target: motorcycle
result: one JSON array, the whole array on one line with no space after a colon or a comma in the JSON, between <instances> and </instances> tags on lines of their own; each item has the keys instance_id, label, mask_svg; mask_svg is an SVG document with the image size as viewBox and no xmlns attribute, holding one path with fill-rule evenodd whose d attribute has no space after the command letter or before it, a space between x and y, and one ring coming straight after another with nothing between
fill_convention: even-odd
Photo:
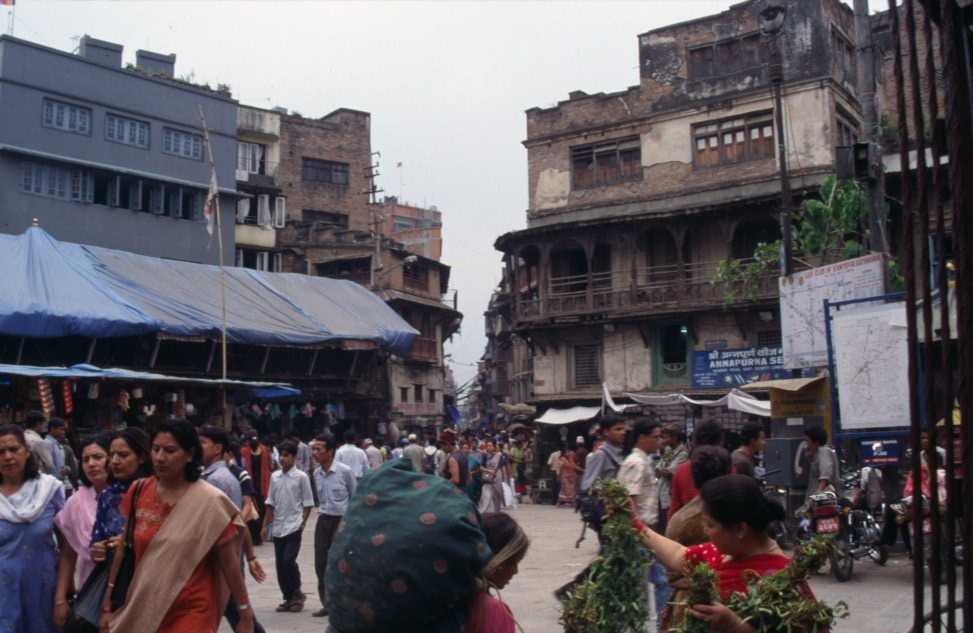
<instances>
[{"instance_id":1,"label":"motorcycle","mask_svg":"<svg viewBox=\"0 0 973 633\"><path fill-rule=\"evenodd\" d=\"M829 490L810 495L809 505L800 526L799 538L809 538L815 534L833 537L836 546L830 557L832 575L841 583L851 579L855 560L869 558L878 565L884 565L888 558L888 550L881 542L881 530L868 505L863 487L850 484L840 496ZM849 477L846 482L853 483Z\"/></svg>"}]
</instances>

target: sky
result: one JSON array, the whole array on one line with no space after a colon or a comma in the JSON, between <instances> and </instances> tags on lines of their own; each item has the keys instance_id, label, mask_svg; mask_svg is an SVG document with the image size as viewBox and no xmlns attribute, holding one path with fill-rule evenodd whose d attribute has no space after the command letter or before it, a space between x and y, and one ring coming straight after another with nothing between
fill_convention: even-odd
<instances>
[{"instance_id":1,"label":"sky","mask_svg":"<svg viewBox=\"0 0 973 633\"><path fill-rule=\"evenodd\" d=\"M133 62L136 49L177 54L176 75L194 74L197 83L230 84L234 97L245 104L263 107L282 106L315 119L343 106L372 113L372 149L381 152L380 185L386 194L417 205L436 205L443 214L444 262L452 266L451 289L458 290L459 308L464 314L462 329L445 348L459 386L473 377L485 347L483 313L501 275L501 256L492 246L500 234L525 227L528 206L525 109L553 105L574 90L614 92L638 84L638 33L725 10L732 0L647 0L624 2L389 2L369 1L347 2L125 1L121 2L17 0L14 35L72 52L83 34L125 45L124 62ZM6 25L7 12L0 8L0 24Z\"/></svg>"}]
</instances>

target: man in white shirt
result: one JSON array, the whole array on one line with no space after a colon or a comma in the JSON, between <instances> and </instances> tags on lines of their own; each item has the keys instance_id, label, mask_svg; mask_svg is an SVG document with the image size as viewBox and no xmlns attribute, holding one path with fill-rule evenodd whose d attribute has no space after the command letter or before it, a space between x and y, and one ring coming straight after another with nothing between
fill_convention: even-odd
<instances>
[{"instance_id":1,"label":"man in white shirt","mask_svg":"<svg viewBox=\"0 0 973 633\"><path fill-rule=\"evenodd\" d=\"M627 489L634 514L647 526L657 528L659 519L659 481L655 471L652 456L658 451L663 429L657 422L644 418L637 421L633 426L634 448L622 464L618 476L619 482ZM671 592L669 588L665 571L657 561L653 560L650 570L650 579L655 588L655 599L657 618L668 601Z\"/></svg>"},{"instance_id":2,"label":"man in white shirt","mask_svg":"<svg viewBox=\"0 0 973 633\"><path fill-rule=\"evenodd\" d=\"M547 467L553 474L552 497L552 504L557 506L557 503L560 490L560 480L559 478L560 462L562 454L562 450L559 448L551 453L547 461Z\"/></svg>"},{"instance_id":3,"label":"man in white shirt","mask_svg":"<svg viewBox=\"0 0 973 633\"><path fill-rule=\"evenodd\" d=\"M312 617L323 617L328 615L328 606L326 586L326 574L329 551L342 518L347 511L350 500L356 490L357 482L350 468L334 459L336 446L335 438L328 433L318 436L312 443L312 453L318 466L314 472L314 484L319 502L319 510L315 529L314 544L315 548L314 557L318 594L322 607L313 613Z\"/></svg>"},{"instance_id":4,"label":"man in white shirt","mask_svg":"<svg viewBox=\"0 0 973 633\"><path fill-rule=\"evenodd\" d=\"M278 584L285 600L276 608L278 612L288 611L297 612L303 610L306 596L301 590L301 576L297 561L300 549L303 530L314 504L309 476L295 467L298 446L288 439L278 447L281 470L274 472L271 477L262 532L263 539L267 538L268 524L272 524L272 532L275 554Z\"/></svg>"},{"instance_id":5,"label":"man in white shirt","mask_svg":"<svg viewBox=\"0 0 973 633\"><path fill-rule=\"evenodd\" d=\"M380 467L384 461L381 450L375 446L371 439L365 439L363 443L365 447L364 451L366 455L368 464L370 470L374 470Z\"/></svg>"},{"instance_id":6,"label":"man in white shirt","mask_svg":"<svg viewBox=\"0 0 973 633\"><path fill-rule=\"evenodd\" d=\"M334 459L350 468L356 479L361 479L369 469L368 457L364 451L355 445L356 436L353 430L347 430L344 435L344 444L336 451Z\"/></svg>"},{"instance_id":7,"label":"man in white shirt","mask_svg":"<svg viewBox=\"0 0 973 633\"><path fill-rule=\"evenodd\" d=\"M43 413L39 411L28 411L24 423L25 429L24 433L28 450L34 455L38 467L43 473L57 476L49 446L44 441L40 433L46 419Z\"/></svg>"}]
</instances>

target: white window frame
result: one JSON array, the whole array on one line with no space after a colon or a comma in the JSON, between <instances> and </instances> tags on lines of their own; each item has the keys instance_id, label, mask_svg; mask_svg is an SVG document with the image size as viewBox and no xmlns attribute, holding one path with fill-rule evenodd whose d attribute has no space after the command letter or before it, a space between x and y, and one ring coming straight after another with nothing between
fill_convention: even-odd
<instances>
[{"instance_id":1,"label":"white window frame","mask_svg":"<svg viewBox=\"0 0 973 633\"><path fill-rule=\"evenodd\" d=\"M105 117L105 138L109 141L149 150L150 128L149 123L108 112Z\"/></svg>"},{"instance_id":2,"label":"white window frame","mask_svg":"<svg viewBox=\"0 0 973 633\"><path fill-rule=\"evenodd\" d=\"M262 227L271 228L273 220L270 208L270 198L269 194L259 194L257 197L257 224Z\"/></svg>"},{"instance_id":3,"label":"white window frame","mask_svg":"<svg viewBox=\"0 0 973 633\"><path fill-rule=\"evenodd\" d=\"M237 202L236 223L243 224L250 213L251 199L249 198L239 198Z\"/></svg>"},{"instance_id":4,"label":"white window frame","mask_svg":"<svg viewBox=\"0 0 973 633\"><path fill-rule=\"evenodd\" d=\"M271 263L271 272L279 273L282 272L282 253L278 252L272 254Z\"/></svg>"},{"instance_id":5,"label":"white window frame","mask_svg":"<svg viewBox=\"0 0 973 633\"><path fill-rule=\"evenodd\" d=\"M243 249L238 247L235 251L235 267L243 267L244 257Z\"/></svg>"},{"instance_id":6,"label":"white window frame","mask_svg":"<svg viewBox=\"0 0 973 633\"><path fill-rule=\"evenodd\" d=\"M266 251L260 251L256 253L256 270L264 272L269 272L270 260L270 253Z\"/></svg>"},{"instance_id":7,"label":"white window frame","mask_svg":"<svg viewBox=\"0 0 973 633\"><path fill-rule=\"evenodd\" d=\"M91 131L92 110L87 107L46 98L44 98L42 106L42 125L52 129L89 136Z\"/></svg>"},{"instance_id":8,"label":"white window frame","mask_svg":"<svg viewBox=\"0 0 973 633\"><path fill-rule=\"evenodd\" d=\"M274 211L273 226L279 229L285 227L287 215L286 202L286 197L282 196L277 196L275 199L275 206Z\"/></svg>"},{"instance_id":9,"label":"white window frame","mask_svg":"<svg viewBox=\"0 0 973 633\"><path fill-rule=\"evenodd\" d=\"M203 157L202 147L203 139L201 135L172 128L164 128L163 133L163 143L162 152L168 154L191 160L202 161Z\"/></svg>"}]
</instances>

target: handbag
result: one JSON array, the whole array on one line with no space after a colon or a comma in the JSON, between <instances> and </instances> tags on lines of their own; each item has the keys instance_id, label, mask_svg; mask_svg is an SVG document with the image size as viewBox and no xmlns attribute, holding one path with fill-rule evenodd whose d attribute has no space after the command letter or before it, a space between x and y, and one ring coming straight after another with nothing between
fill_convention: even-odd
<instances>
[{"instance_id":1,"label":"handbag","mask_svg":"<svg viewBox=\"0 0 973 633\"><path fill-rule=\"evenodd\" d=\"M89 575L76 597L73 607L75 617L97 627L99 621L103 600L107 586L110 566L106 561L98 564Z\"/></svg>"},{"instance_id":2,"label":"handbag","mask_svg":"<svg viewBox=\"0 0 973 633\"><path fill-rule=\"evenodd\" d=\"M119 610L125 603L129 587L134 576L135 570L134 529L136 521L136 509L137 501L142 489L143 482L139 481L131 500L130 505L121 562L116 576L114 585L111 589L110 600L110 607L112 612Z\"/></svg>"}]
</instances>

